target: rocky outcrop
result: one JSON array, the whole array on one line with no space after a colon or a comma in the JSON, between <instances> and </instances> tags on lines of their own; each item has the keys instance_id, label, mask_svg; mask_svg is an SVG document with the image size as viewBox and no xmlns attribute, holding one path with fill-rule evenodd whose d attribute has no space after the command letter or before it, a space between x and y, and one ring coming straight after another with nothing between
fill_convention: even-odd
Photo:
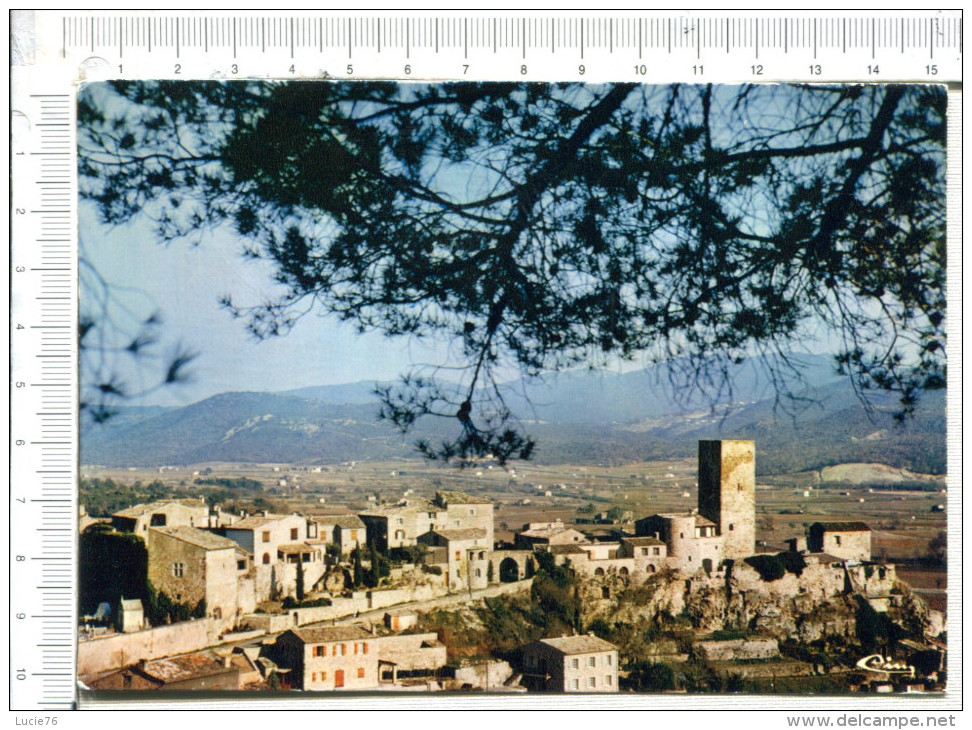
<instances>
[{"instance_id":1,"label":"rocky outcrop","mask_svg":"<svg viewBox=\"0 0 972 730\"><path fill-rule=\"evenodd\" d=\"M799 573L788 572L777 580L764 580L754 568L739 560L721 576L708 576L702 571L692 576L671 572L651 577L643 585L622 587L614 581L607 590L597 578L580 578L584 623L598 619L614 622L663 624L679 618L698 632L725 630L752 631L777 639L796 638L804 642L835 636L855 636L859 596L879 602L893 621L911 629L921 626L933 631L933 617L925 606L906 586L897 581L893 566L873 565L847 565L841 561L811 558Z\"/></svg>"}]
</instances>

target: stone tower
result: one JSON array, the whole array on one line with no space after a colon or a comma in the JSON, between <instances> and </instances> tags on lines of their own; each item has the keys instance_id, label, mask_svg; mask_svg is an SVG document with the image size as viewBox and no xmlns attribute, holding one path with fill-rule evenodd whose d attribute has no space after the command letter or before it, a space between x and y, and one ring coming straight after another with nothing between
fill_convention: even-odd
<instances>
[{"instance_id":1,"label":"stone tower","mask_svg":"<svg viewBox=\"0 0 972 730\"><path fill-rule=\"evenodd\" d=\"M739 559L755 554L755 442L745 440L699 440L698 481L698 509L700 514L716 523L723 538L723 557L727 559Z\"/></svg>"}]
</instances>

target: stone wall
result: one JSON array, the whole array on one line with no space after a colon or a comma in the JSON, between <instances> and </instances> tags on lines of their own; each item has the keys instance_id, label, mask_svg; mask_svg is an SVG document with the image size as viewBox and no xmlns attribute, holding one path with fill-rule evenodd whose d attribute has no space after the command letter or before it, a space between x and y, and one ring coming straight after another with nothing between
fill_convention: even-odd
<instances>
[{"instance_id":1,"label":"stone wall","mask_svg":"<svg viewBox=\"0 0 972 730\"><path fill-rule=\"evenodd\" d=\"M78 642L78 663L77 670L79 675L91 674L136 663L141 659L149 660L192 652L218 643L222 622L208 619L200 619L132 633L108 635Z\"/></svg>"},{"instance_id":2,"label":"stone wall","mask_svg":"<svg viewBox=\"0 0 972 730\"><path fill-rule=\"evenodd\" d=\"M779 649L778 642L774 639L752 639L748 640L738 639L736 640L710 640L696 642L692 648L693 654L708 661L718 661L764 659L779 657Z\"/></svg>"}]
</instances>

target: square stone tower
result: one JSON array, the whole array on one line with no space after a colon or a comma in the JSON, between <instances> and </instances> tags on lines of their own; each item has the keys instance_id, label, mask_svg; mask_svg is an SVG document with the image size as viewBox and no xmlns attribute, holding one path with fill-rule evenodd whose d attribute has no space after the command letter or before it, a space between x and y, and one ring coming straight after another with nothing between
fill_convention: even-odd
<instances>
[{"instance_id":1,"label":"square stone tower","mask_svg":"<svg viewBox=\"0 0 972 730\"><path fill-rule=\"evenodd\" d=\"M746 440L701 440L699 444L698 477L698 509L700 514L716 523L723 538L723 558L738 559L753 555L755 551L755 442Z\"/></svg>"}]
</instances>

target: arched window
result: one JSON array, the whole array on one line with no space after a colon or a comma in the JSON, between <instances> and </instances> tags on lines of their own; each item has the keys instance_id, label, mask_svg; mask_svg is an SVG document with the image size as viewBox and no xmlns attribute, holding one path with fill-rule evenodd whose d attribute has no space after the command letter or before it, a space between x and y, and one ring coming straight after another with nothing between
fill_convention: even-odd
<instances>
[{"instance_id":1,"label":"arched window","mask_svg":"<svg viewBox=\"0 0 972 730\"><path fill-rule=\"evenodd\" d=\"M262 559L262 563L267 566L271 562L269 553L264 553Z\"/></svg>"}]
</instances>

